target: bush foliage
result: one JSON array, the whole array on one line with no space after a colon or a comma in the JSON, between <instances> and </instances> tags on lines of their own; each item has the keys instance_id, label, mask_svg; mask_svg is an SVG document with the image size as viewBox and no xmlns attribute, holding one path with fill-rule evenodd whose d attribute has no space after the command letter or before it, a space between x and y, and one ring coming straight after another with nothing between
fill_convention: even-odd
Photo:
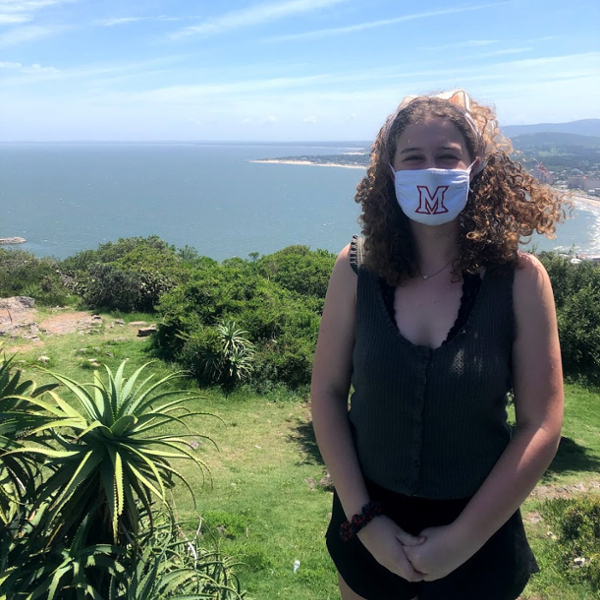
<instances>
[{"instance_id":1,"label":"bush foliage","mask_svg":"<svg viewBox=\"0 0 600 600\"><path fill-rule=\"evenodd\" d=\"M226 383L232 379L231 368L224 378L216 374L223 369L213 369L210 365L231 364L231 356L227 357L223 346L222 329L228 322L235 322L244 333L244 340L252 345L252 353L246 351L238 357L246 360L243 378L261 390L280 382L294 389L309 384L313 356L325 291L335 256L323 251L312 251L302 246L294 246L252 262L237 258L219 263L205 259L197 262L187 281L163 295L157 309L161 319L155 339L156 349L163 358L180 362L194 373L202 383Z\"/></svg>"},{"instance_id":2,"label":"bush foliage","mask_svg":"<svg viewBox=\"0 0 600 600\"><path fill-rule=\"evenodd\" d=\"M564 371L566 375L577 377L582 376L598 384L600 372L600 293L600 267L591 261L583 261L578 264L571 264L570 258L553 253L542 253L539 258L547 269L553 288L557 312L558 325Z\"/></svg>"},{"instance_id":3,"label":"bush foliage","mask_svg":"<svg viewBox=\"0 0 600 600\"><path fill-rule=\"evenodd\" d=\"M176 362L193 373L201 384L229 386L247 382L260 391L268 391L280 385L300 389L308 384L318 328L329 278L336 256L325 250L314 250L295 244L265 257L253 252L248 259L232 258L220 262L201 256L192 248L177 249L156 236L126 238L100 245L96 250L86 250L60 262L50 258L39 259L25 251L0 249L0 292L1 296L32 295L42 306L79 302L90 308L130 312L156 312L160 324L153 345L160 357ZM549 273L555 296L564 370L567 376L587 379L597 385L600 381L600 271L599 266L588 260L572 265L571 257L552 253L541 253L540 258ZM233 352L223 346L222 328L233 321L244 334L245 346Z\"/></svg>"},{"instance_id":4,"label":"bush foliage","mask_svg":"<svg viewBox=\"0 0 600 600\"><path fill-rule=\"evenodd\" d=\"M33 297L39 304L49 306L63 305L71 302L74 298L70 291L68 278L61 273L58 263L55 259L49 257L43 258L37 258L29 252L17 249L10 249L0 248L0 297L23 296Z\"/></svg>"},{"instance_id":5,"label":"bush foliage","mask_svg":"<svg viewBox=\"0 0 600 600\"><path fill-rule=\"evenodd\" d=\"M152 312L161 295L182 281L185 273L185 263L174 247L169 245L155 235L147 238L136 237L119 239L116 243L109 242L99 246L98 250L86 250L64 260L61 265L61 269L75 280L77 290L87 306L91 308L101 308L126 312Z\"/></svg>"}]
</instances>

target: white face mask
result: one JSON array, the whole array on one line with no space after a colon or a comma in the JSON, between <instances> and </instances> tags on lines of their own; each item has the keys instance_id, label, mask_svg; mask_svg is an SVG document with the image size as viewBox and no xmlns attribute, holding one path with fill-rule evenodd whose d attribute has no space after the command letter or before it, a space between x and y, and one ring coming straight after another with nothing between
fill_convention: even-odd
<instances>
[{"instance_id":1,"label":"white face mask","mask_svg":"<svg viewBox=\"0 0 600 600\"><path fill-rule=\"evenodd\" d=\"M434 168L414 170L410 169L396 171L390 166L394 173L396 198L401 208L409 219L428 225L440 225L454 220L465 207L468 196L471 170L476 160L466 170L460 169L440 169Z\"/></svg>"}]
</instances>

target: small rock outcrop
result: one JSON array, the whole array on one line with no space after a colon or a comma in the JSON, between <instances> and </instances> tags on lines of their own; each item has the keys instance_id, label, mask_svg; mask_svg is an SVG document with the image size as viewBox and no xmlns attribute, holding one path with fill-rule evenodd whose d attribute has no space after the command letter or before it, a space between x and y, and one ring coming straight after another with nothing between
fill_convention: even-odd
<instances>
[{"instance_id":1,"label":"small rock outcrop","mask_svg":"<svg viewBox=\"0 0 600 600\"><path fill-rule=\"evenodd\" d=\"M25 238L19 237L10 237L8 238L0 238L0 245L6 245L21 244L26 242L27 241Z\"/></svg>"},{"instance_id":2,"label":"small rock outcrop","mask_svg":"<svg viewBox=\"0 0 600 600\"><path fill-rule=\"evenodd\" d=\"M151 325L147 327L139 328L138 331L137 336L140 337L146 337L157 331L157 326L155 325Z\"/></svg>"},{"instance_id":3,"label":"small rock outcrop","mask_svg":"<svg viewBox=\"0 0 600 600\"><path fill-rule=\"evenodd\" d=\"M0 298L0 336L5 336L16 337L20 335L29 334L36 336L39 331L35 322L34 317L36 312L34 299L26 296L17 296L8 298Z\"/></svg>"}]
</instances>

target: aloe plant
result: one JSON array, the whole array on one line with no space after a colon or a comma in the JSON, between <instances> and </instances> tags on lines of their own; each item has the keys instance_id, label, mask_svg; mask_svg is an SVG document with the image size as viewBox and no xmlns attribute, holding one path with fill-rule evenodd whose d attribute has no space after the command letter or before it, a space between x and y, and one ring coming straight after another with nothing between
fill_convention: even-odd
<instances>
[{"instance_id":1,"label":"aloe plant","mask_svg":"<svg viewBox=\"0 0 600 600\"><path fill-rule=\"evenodd\" d=\"M48 533L45 529L44 522L47 505L21 521L17 534L5 537L0 545L0 598L19 598L53 600L104 600L100 590L103 584L106 589L111 581L126 580L125 566L127 556L126 549L108 544L85 545L90 523L90 515L84 515L81 524L69 544L55 543L51 548L46 547Z\"/></svg>"},{"instance_id":2,"label":"aloe plant","mask_svg":"<svg viewBox=\"0 0 600 600\"><path fill-rule=\"evenodd\" d=\"M208 550L200 546L198 535L188 538L183 535L181 530L172 518L172 514L167 513L159 516L161 523L154 531L141 539L139 545L142 550L130 557L127 566L125 580L116 573L112 580L107 600L156 600L160 599L185 600L242 600L245 596L232 569L234 565L216 549Z\"/></svg>"},{"instance_id":3,"label":"aloe plant","mask_svg":"<svg viewBox=\"0 0 600 600\"><path fill-rule=\"evenodd\" d=\"M106 383L95 370L92 383L83 384L57 373L46 371L68 390L77 402L71 404L55 391L49 391L56 405L55 413L68 420L69 427L53 430L51 447L29 440L25 441L22 448L11 450L8 455L42 456L51 474L37 489L33 511L48 505L48 527L51 541L64 539L78 529L84 515L92 515L87 543L103 543L118 544L133 540L138 533L141 510L151 516L153 500L167 504L167 492L177 478L194 495L190 485L173 464L176 459L189 460L197 466L203 478L209 469L193 452L186 438L196 434L189 431L186 421L193 416L210 414L187 409L185 403L200 396L177 390L164 389L173 381L186 375L182 371L153 382L154 374L141 381L141 376L149 364L141 366L128 379L124 375L126 361L122 361L115 374L106 366ZM167 429L175 423L184 433L172 434Z\"/></svg>"},{"instance_id":4,"label":"aloe plant","mask_svg":"<svg viewBox=\"0 0 600 600\"><path fill-rule=\"evenodd\" d=\"M9 358L4 357L0 361L0 527L7 526L16 518L20 506L27 497L31 497L39 474L40 461L31 456L16 456L7 452L20 448L24 438L49 429L57 423L56 416L42 408L44 403L36 399L58 386L54 384L37 387L32 380L21 381L21 372L13 369L14 356ZM58 421L64 422L59 416Z\"/></svg>"}]
</instances>

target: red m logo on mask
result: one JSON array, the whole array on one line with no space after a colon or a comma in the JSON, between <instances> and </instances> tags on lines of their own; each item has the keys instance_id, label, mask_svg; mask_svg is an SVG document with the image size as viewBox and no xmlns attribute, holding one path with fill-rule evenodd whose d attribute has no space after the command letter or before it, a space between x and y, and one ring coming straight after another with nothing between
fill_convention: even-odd
<instances>
[{"instance_id":1,"label":"red m logo on mask","mask_svg":"<svg viewBox=\"0 0 600 600\"><path fill-rule=\"evenodd\" d=\"M447 213L448 209L444 205L444 197L445 193L448 189L448 186L438 186L433 194L432 194L427 186L417 186L419 193L419 205L415 213L434 215L437 214Z\"/></svg>"}]
</instances>

